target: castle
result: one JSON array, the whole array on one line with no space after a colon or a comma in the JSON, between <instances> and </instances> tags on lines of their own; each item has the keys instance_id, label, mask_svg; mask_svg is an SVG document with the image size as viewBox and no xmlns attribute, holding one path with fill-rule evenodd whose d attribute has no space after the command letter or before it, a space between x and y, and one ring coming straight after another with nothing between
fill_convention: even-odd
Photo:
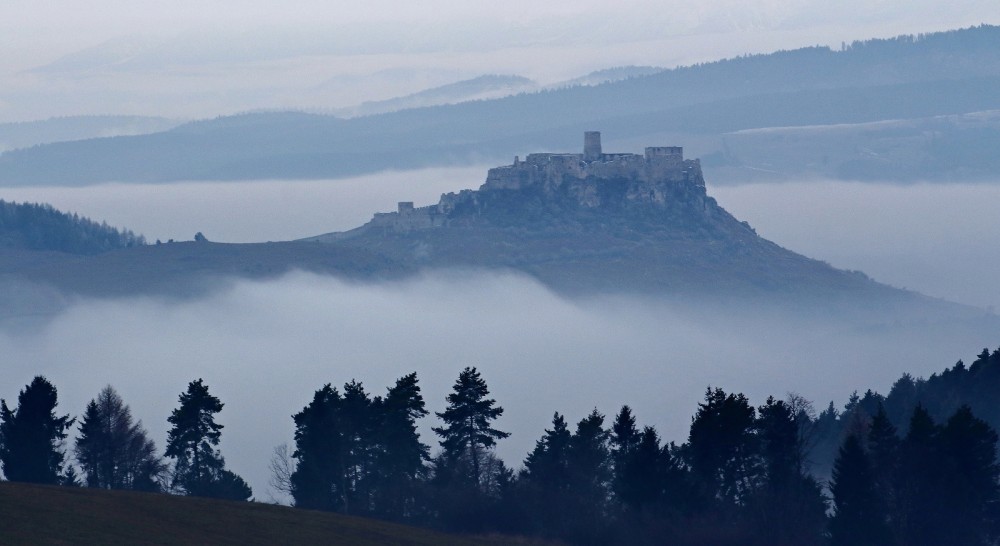
<instances>
[{"instance_id":1,"label":"castle","mask_svg":"<svg viewBox=\"0 0 1000 546\"><path fill-rule=\"evenodd\" d=\"M592 208L602 205L601 184L615 184L624 189L622 199L629 202L661 205L682 195L684 199L700 200L705 197L704 181L699 160L684 160L682 147L646 147L644 153L603 153L600 132L590 131L584 133L583 153L534 153L527 155L523 162L516 155L513 164L490 169L485 182L478 191L468 190L443 195L438 204L416 208L412 202L399 202L397 212L376 213L371 222L344 235L363 230L378 229L394 232L405 232L442 226L448 223L450 214L461 204L476 204L479 193L533 188L554 199L571 198L579 207Z\"/></svg>"}]
</instances>

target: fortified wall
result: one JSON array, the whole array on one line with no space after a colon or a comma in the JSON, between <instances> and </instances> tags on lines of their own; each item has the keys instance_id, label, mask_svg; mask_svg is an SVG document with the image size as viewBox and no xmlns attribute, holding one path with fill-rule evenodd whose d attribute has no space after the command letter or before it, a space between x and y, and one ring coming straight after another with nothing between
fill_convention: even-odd
<instances>
[{"instance_id":1,"label":"fortified wall","mask_svg":"<svg viewBox=\"0 0 1000 546\"><path fill-rule=\"evenodd\" d=\"M485 183L479 190L518 189L534 184L561 185L566 177L584 179L591 177L599 179L625 179L643 182L694 182L703 184L699 160L684 161L682 147L647 147L644 154L624 153L603 153L600 132L584 133L584 150L583 154L571 153L530 153L523 162L516 156L512 165L490 169Z\"/></svg>"},{"instance_id":2,"label":"fortified wall","mask_svg":"<svg viewBox=\"0 0 1000 546\"><path fill-rule=\"evenodd\" d=\"M399 202L397 212L379 213L363 229L374 228L397 232L405 232L447 225L450 214L460 202L475 201L478 193L498 191L513 191L531 188L540 190L543 194L555 196L571 196L580 207L596 207L602 205L598 183L625 184L624 200L636 203L662 205L681 194L698 200L705 197L704 181L699 160L684 160L682 147L646 147L644 154L624 153L603 153L600 132L584 132L584 153L531 153L522 161L515 156L513 164L490 169L485 182L478 191L468 190L443 195L437 205L414 208L413 202Z\"/></svg>"}]
</instances>

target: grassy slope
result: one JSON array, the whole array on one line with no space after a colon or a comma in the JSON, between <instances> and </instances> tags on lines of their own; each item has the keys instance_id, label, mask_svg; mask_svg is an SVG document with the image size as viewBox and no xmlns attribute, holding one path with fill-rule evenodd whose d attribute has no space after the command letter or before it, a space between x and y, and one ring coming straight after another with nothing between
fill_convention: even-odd
<instances>
[{"instance_id":1,"label":"grassy slope","mask_svg":"<svg viewBox=\"0 0 1000 546\"><path fill-rule=\"evenodd\" d=\"M519 543L510 537L464 537L374 520L256 503L242 503L143 493L43 486L2 482L0 486L0 543L7 544L264 544L304 544L483 545Z\"/></svg>"}]
</instances>

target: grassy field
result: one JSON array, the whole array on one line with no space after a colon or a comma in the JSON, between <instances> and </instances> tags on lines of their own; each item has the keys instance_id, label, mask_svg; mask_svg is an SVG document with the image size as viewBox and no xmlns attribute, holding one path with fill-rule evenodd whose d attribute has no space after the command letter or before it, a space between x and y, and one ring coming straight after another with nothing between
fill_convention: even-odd
<instances>
[{"instance_id":1,"label":"grassy field","mask_svg":"<svg viewBox=\"0 0 1000 546\"><path fill-rule=\"evenodd\" d=\"M479 537L451 535L369 519L255 503L241 503L157 494L31 485L2 482L0 486L0 544L188 544L274 545L279 544L400 545L456 545L542 544L510 537Z\"/></svg>"}]
</instances>

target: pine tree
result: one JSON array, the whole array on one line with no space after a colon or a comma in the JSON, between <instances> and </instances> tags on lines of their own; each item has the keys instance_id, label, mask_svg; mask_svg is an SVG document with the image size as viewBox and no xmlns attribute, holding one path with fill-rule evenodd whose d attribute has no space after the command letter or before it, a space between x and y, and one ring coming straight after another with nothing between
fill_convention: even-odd
<instances>
[{"instance_id":1,"label":"pine tree","mask_svg":"<svg viewBox=\"0 0 1000 546\"><path fill-rule=\"evenodd\" d=\"M465 481L477 489L481 488L483 475L481 468L486 452L495 445L497 440L509 437L509 433L492 428L491 423L503 413L503 407L495 406L496 400L486 398L489 393L487 385L475 367L467 367L462 371L453 387L453 392L447 396L448 405L444 412L435 414L445 423L443 427L432 428L441 438L445 468L452 477ZM463 466L468 470L462 471Z\"/></svg>"},{"instance_id":2,"label":"pine tree","mask_svg":"<svg viewBox=\"0 0 1000 546\"><path fill-rule=\"evenodd\" d=\"M222 410L223 404L218 398L210 394L202 378L189 383L187 390L179 396L180 407L174 410L167 421L174 426L168 432L166 456L176 459L172 486L178 487L188 495L243 500L248 500L253 492L241 477L225 469L224 459L215 447L219 443L223 426L215 422L214 415Z\"/></svg>"},{"instance_id":3,"label":"pine tree","mask_svg":"<svg viewBox=\"0 0 1000 546\"><path fill-rule=\"evenodd\" d=\"M43 376L37 376L19 393L17 406L12 412L4 401L0 400L0 462L7 480L47 484L61 484L65 456L62 447L67 430L74 422L68 415L56 416L55 409L57 402L57 389Z\"/></svg>"}]
</instances>

